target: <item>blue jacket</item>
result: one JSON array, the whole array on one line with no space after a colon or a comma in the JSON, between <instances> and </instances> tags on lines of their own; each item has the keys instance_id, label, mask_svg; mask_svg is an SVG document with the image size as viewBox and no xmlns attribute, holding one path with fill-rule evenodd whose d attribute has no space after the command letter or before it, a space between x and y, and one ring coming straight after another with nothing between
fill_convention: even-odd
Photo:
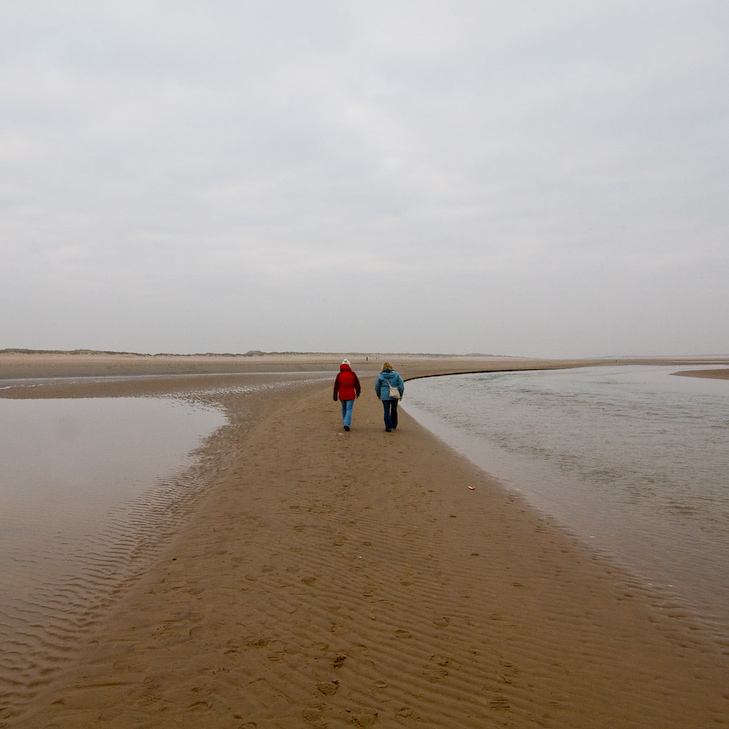
<instances>
[{"instance_id":1,"label":"blue jacket","mask_svg":"<svg viewBox=\"0 0 729 729\"><path fill-rule=\"evenodd\" d=\"M389 385L396 387L399 391L402 398L404 391L404 383L400 375L396 371L387 369L381 372L378 377L375 383L375 390L378 397L382 400L389 400Z\"/></svg>"}]
</instances>

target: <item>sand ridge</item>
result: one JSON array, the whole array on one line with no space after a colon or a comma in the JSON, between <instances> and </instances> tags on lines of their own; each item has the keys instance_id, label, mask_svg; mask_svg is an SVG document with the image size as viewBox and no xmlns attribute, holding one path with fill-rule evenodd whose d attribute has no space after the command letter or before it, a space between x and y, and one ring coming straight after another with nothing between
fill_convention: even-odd
<instances>
[{"instance_id":1,"label":"sand ridge","mask_svg":"<svg viewBox=\"0 0 729 729\"><path fill-rule=\"evenodd\" d=\"M255 427L237 437L225 468L196 513L161 556L88 639L77 660L36 701L17 727L352 727L690 727L721 726L729 722L729 658L697 633L685 615L657 613L640 587L534 511L402 414L399 430L386 435L371 376L364 378L350 433L344 433L330 385L314 385L289 398L284 392L269 400Z\"/></svg>"},{"instance_id":2,"label":"sand ridge","mask_svg":"<svg viewBox=\"0 0 729 729\"><path fill-rule=\"evenodd\" d=\"M704 378L711 379L729 379L729 368L722 368L724 369L701 370L685 371L674 373L675 374L683 376Z\"/></svg>"}]
</instances>

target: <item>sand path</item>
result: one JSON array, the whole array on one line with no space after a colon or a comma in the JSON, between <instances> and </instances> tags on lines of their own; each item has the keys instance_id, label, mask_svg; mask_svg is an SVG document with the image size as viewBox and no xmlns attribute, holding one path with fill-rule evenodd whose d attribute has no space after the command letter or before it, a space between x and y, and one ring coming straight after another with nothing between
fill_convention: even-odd
<instances>
[{"instance_id":1,"label":"sand path","mask_svg":"<svg viewBox=\"0 0 729 729\"><path fill-rule=\"evenodd\" d=\"M329 385L308 386L295 397L273 396L259 426L236 439L229 463L194 517L160 558L87 641L79 656L15 727L191 727L464 727L699 728L729 724L729 657L697 631L682 610L657 612L641 589L443 445L403 413L398 431L386 435L370 378L355 408L352 432L344 433Z\"/></svg>"}]
</instances>

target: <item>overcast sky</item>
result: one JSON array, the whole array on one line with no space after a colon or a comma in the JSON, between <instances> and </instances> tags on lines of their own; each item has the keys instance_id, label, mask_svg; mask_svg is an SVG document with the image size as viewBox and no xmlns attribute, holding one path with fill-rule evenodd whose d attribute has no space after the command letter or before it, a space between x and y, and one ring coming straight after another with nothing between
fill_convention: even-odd
<instances>
[{"instance_id":1,"label":"overcast sky","mask_svg":"<svg viewBox=\"0 0 729 729\"><path fill-rule=\"evenodd\" d=\"M1 0L0 5L0 347L178 352L315 351L483 353L555 357L728 353L729 344L729 3L725 0L508 0L348 0L64 0Z\"/></svg>"}]
</instances>

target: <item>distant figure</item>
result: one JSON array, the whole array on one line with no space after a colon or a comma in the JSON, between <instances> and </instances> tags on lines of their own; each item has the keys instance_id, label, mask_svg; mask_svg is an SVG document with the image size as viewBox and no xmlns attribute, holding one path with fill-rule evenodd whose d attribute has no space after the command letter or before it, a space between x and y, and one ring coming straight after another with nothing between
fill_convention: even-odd
<instances>
[{"instance_id":1,"label":"distant figure","mask_svg":"<svg viewBox=\"0 0 729 729\"><path fill-rule=\"evenodd\" d=\"M375 390L377 395L383 403L384 411L384 419L386 432L390 432L397 428L398 420L397 410L398 402L402 397L404 393L404 383L399 373L393 370L392 366L389 362L385 362L375 384Z\"/></svg>"},{"instance_id":2,"label":"distant figure","mask_svg":"<svg viewBox=\"0 0 729 729\"><path fill-rule=\"evenodd\" d=\"M334 401L339 399L341 403L343 426L345 431L349 431L351 424L354 400L360 396L361 389L359 380L355 372L351 370L351 366L349 360L345 359L340 366L340 371L335 380L333 394Z\"/></svg>"}]
</instances>

